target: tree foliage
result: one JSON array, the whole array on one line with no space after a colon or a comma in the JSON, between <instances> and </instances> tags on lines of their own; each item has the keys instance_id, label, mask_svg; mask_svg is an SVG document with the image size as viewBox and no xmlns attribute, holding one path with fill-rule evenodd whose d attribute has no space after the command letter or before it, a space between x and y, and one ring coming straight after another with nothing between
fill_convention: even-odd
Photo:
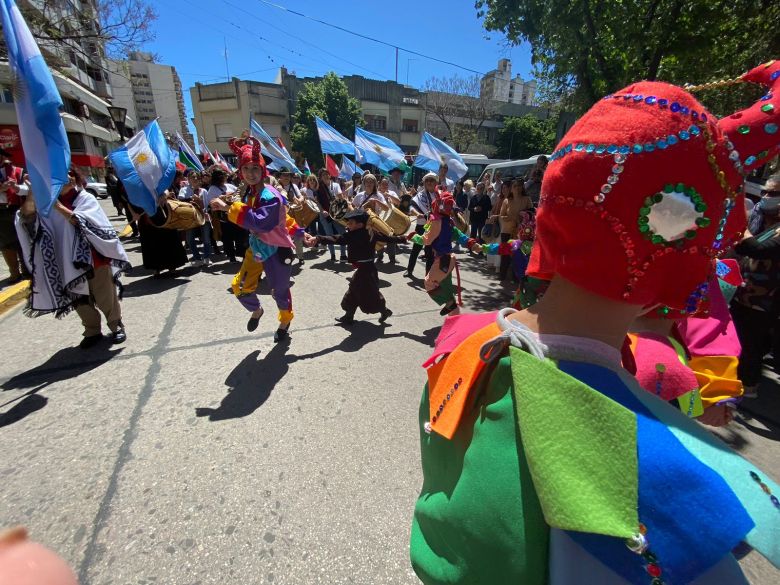
<instances>
[{"instance_id":1,"label":"tree foliage","mask_svg":"<svg viewBox=\"0 0 780 585\"><path fill-rule=\"evenodd\" d=\"M496 143L497 148L496 156L501 158L516 159L522 159L541 154L551 153L555 145L556 129L556 124L553 118L542 120L530 114L519 117L510 117L504 119L504 127L500 129Z\"/></svg>"},{"instance_id":2,"label":"tree foliage","mask_svg":"<svg viewBox=\"0 0 780 585\"><path fill-rule=\"evenodd\" d=\"M91 3L64 3L60 0L42 0L24 8L25 17L36 40L44 47L48 45L64 46L75 54L76 58L92 59L100 50L104 50L106 55L112 58L124 58L128 52L136 49L155 38L153 27L158 15L150 4L143 0L95 0Z\"/></svg>"},{"instance_id":3,"label":"tree foliage","mask_svg":"<svg viewBox=\"0 0 780 585\"><path fill-rule=\"evenodd\" d=\"M641 79L697 84L724 78L732 78L762 62L775 57L780 53L780 35L776 24L780 21L780 1L768 0L476 0L476 8L487 30L502 32L511 43L529 42L532 49L532 60L542 96L565 101L567 106L581 112L605 95ZM737 90L721 89L707 94L704 100L715 113L725 114L733 111L737 103L753 99L755 94L748 89Z\"/></svg>"},{"instance_id":4,"label":"tree foliage","mask_svg":"<svg viewBox=\"0 0 780 585\"><path fill-rule=\"evenodd\" d=\"M346 137L353 139L355 125L363 126L360 102L356 99L349 96L347 86L334 72L329 72L321 81L305 83L302 91L298 94L294 118L295 122L291 134L292 147L306 158L312 166L320 166L324 163L314 117L319 116Z\"/></svg>"},{"instance_id":5,"label":"tree foliage","mask_svg":"<svg viewBox=\"0 0 780 585\"><path fill-rule=\"evenodd\" d=\"M481 95L479 76L465 77L454 76L449 78L430 78L422 89L426 92L424 106L429 118L439 122L446 128L447 136L438 136L451 144L456 151L465 153L478 139L478 133L485 121L496 115L495 105L491 99Z\"/></svg>"}]
</instances>

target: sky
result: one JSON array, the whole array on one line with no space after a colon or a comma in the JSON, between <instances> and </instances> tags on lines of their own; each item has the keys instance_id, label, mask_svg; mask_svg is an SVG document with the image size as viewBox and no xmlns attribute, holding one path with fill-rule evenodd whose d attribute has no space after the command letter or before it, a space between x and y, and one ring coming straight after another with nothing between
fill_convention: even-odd
<instances>
[{"instance_id":1,"label":"sky","mask_svg":"<svg viewBox=\"0 0 780 585\"><path fill-rule=\"evenodd\" d=\"M159 55L161 63L174 66L181 78L188 120L192 117L189 89L197 82L206 84L226 81L228 75L250 80L273 82L280 65L302 77L317 76L333 71L340 75L362 75L372 79L392 80L396 78L395 48L360 38L280 9L260 0L190 0L187 4L173 0L157 0L152 3L160 16L154 25L156 39L141 49ZM509 47L502 34L485 32L472 0L356 1L275 0L273 3L378 40L401 47L398 59L398 81L419 88L431 77L469 76L475 73L409 53L405 49L454 63L471 70L484 73L496 68L498 59L511 58L513 75L531 78L530 49L527 45Z\"/></svg>"}]
</instances>

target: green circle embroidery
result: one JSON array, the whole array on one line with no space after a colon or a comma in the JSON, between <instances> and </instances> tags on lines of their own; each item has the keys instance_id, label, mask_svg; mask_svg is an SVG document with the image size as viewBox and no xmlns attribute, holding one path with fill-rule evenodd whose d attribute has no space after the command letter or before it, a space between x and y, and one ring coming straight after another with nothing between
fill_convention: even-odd
<instances>
[{"instance_id":1,"label":"green circle embroidery","mask_svg":"<svg viewBox=\"0 0 780 585\"><path fill-rule=\"evenodd\" d=\"M682 247L686 241L694 240L699 230L708 227L711 223L710 218L703 216L707 209L707 205L695 188L679 183L665 185L662 190L646 198L643 207L640 208L637 222L640 233L656 245Z\"/></svg>"}]
</instances>

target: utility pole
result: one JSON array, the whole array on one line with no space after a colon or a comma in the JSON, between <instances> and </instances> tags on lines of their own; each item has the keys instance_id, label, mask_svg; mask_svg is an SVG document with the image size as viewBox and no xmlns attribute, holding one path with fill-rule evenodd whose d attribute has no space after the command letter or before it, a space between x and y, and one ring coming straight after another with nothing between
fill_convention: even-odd
<instances>
[{"instance_id":1,"label":"utility pole","mask_svg":"<svg viewBox=\"0 0 780 585\"><path fill-rule=\"evenodd\" d=\"M399 49L396 45L395 50L395 82L398 83L398 67L399 53Z\"/></svg>"},{"instance_id":2,"label":"utility pole","mask_svg":"<svg viewBox=\"0 0 780 585\"><path fill-rule=\"evenodd\" d=\"M224 41L224 53L226 68L227 80L229 83L230 79L229 69L228 56L228 51L226 41L226 37L223 37Z\"/></svg>"}]
</instances>

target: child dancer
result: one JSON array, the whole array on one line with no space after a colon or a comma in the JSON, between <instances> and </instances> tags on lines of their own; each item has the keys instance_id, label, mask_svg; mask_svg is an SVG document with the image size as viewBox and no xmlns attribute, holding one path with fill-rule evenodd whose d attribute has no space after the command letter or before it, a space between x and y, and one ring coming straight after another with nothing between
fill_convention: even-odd
<instances>
[{"instance_id":1,"label":"child dancer","mask_svg":"<svg viewBox=\"0 0 780 585\"><path fill-rule=\"evenodd\" d=\"M383 323L392 315L392 311L386 307L386 302L379 289L378 274L374 261L376 244L380 242L389 243L398 243L406 241L406 237L387 236L376 231L368 229L369 217L364 210L352 210L345 215L347 233L333 236L317 236L312 244L324 243L346 245L349 261L356 267L347 291L342 300L341 307L346 313L335 320L345 325L354 324L354 314L359 307L364 313L380 313L379 323Z\"/></svg>"}]
</instances>

